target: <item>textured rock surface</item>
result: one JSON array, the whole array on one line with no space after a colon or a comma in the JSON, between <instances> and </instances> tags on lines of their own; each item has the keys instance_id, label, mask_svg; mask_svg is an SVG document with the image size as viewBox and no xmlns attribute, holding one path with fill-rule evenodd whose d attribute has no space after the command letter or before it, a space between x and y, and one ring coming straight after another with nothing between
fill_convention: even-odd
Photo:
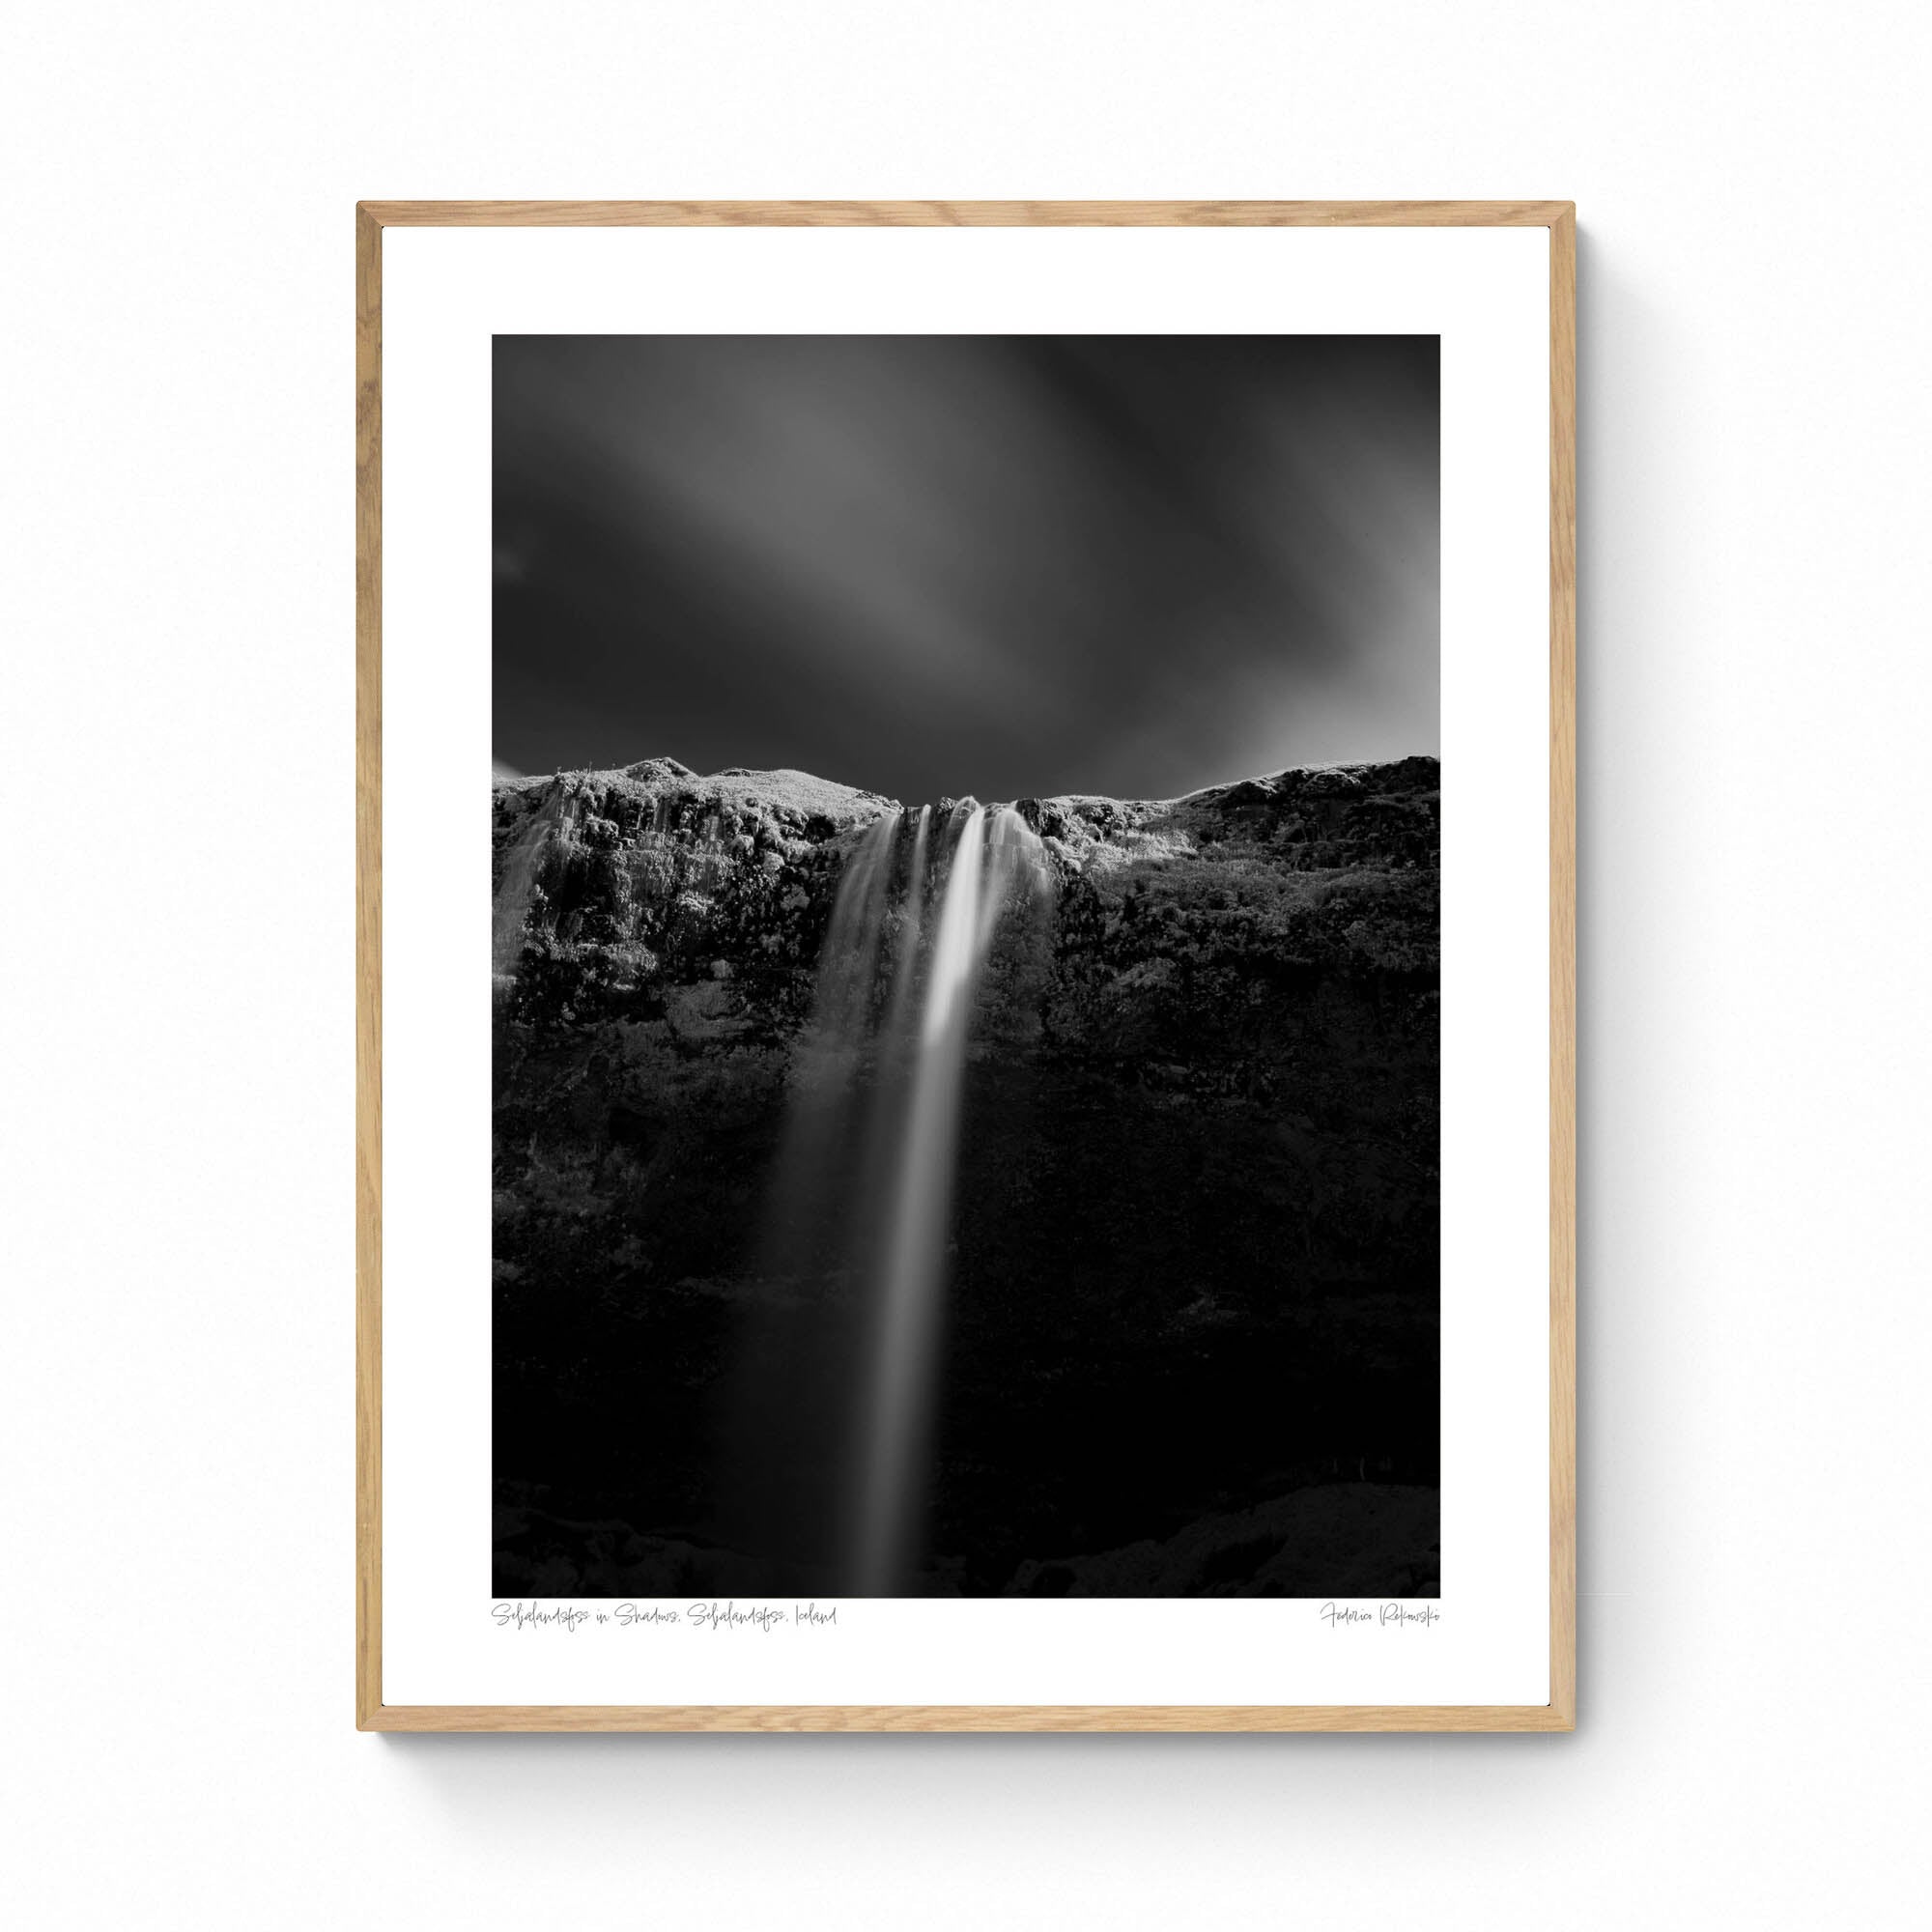
<instances>
[{"instance_id":1,"label":"textured rock surface","mask_svg":"<svg viewBox=\"0 0 1932 1932\"><path fill-rule=\"evenodd\" d=\"M1021 1565L1013 1583L1020 1594L1062 1596L1244 1596L1400 1597L1436 1593L1439 1570L1436 1492L1432 1489L1360 1484L1309 1486L1247 1511L1205 1517L1163 1543L1146 1541L1116 1550Z\"/></svg>"},{"instance_id":2,"label":"textured rock surface","mask_svg":"<svg viewBox=\"0 0 1932 1932\"><path fill-rule=\"evenodd\" d=\"M968 1072L927 1585L936 1590L1110 1589L1162 1594L1240 1582L1194 1560L1215 1537L1252 1552L1275 1531L1243 1513L1286 1510L1284 1543L1249 1573L1255 1585L1389 1593L1433 1588L1436 1463L1438 767L1423 760L1287 772L1160 803L1071 796L1016 802L1044 843L1056 879L1050 915L1003 926L979 992ZM783 1574L723 1533L716 1474L734 1420L727 1392L749 1324L837 1330L841 1282L809 1254L773 1259L768 1198L797 1039L843 860L891 801L794 772L695 774L668 758L495 785L497 1589L562 1589L752 1587ZM1317 1492L1407 1498L1350 1542L1308 1498Z\"/></svg>"}]
</instances>

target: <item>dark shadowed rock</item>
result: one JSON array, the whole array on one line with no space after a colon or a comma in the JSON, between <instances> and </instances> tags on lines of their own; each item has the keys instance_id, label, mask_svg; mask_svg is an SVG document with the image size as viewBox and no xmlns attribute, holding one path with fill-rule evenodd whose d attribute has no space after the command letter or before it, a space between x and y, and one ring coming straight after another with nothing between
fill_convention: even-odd
<instances>
[{"instance_id":1,"label":"dark shadowed rock","mask_svg":"<svg viewBox=\"0 0 1932 1932\"><path fill-rule=\"evenodd\" d=\"M1433 1573L1436 1419L1439 767L1423 759L1279 772L1160 802L1067 795L1018 802L1052 867L1050 907L1002 925L977 997L963 1117L930 1570L933 1589L1162 1592L1309 1585L1323 1595L1373 1572L1378 1593ZM658 1576L726 1580L772 1574L761 1552L726 1549L715 1531L720 1399L749 1307L839 1305L840 1285L803 1255L777 1273L760 1233L815 966L846 857L894 800L793 771L696 773L662 756L615 769L495 783L497 1472L524 1528L499 1549L498 1587ZM1345 1518L1375 1561L1349 1569Z\"/></svg>"},{"instance_id":2,"label":"dark shadowed rock","mask_svg":"<svg viewBox=\"0 0 1932 1932\"><path fill-rule=\"evenodd\" d=\"M1440 1594L1437 1492L1432 1489L1351 1483L1309 1486L1248 1510L1206 1516L1163 1542L1147 1541L1095 1554L1022 1562L1009 1588L1009 1594L1066 1596L1230 1596L1396 1598Z\"/></svg>"}]
</instances>

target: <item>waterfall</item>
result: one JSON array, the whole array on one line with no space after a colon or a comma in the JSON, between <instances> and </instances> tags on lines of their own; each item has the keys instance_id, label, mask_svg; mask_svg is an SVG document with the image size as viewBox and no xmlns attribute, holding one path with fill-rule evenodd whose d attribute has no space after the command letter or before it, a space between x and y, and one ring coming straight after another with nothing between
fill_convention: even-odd
<instances>
[{"instance_id":1,"label":"waterfall","mask_svg":"<svg viewBox=\"0 0 1932 1932\"><path fill-rule=\"evenodd\" d=\"M857 1594L883 1595L894 1589L910 1537L923 1415L927 1403L937 1327L939 1277L952 1192L967 1009L981 917L984 811L976 805L967 814L955 845L935 932L897 1175L889 1209L875 1350L867 1401L858 1517Z\"/></svg>"},{"instance_id":2,"label":"waterfall","mask_svg":"<svg viewBox=\"0 0 1932 1932\"><path fill-rule=\"evenodd\" d=\"M836 1182L838 1154L857 1124L857 1082L872 1004L894 858L903 813L893 810L872 823L853 852L842 873L818 962L811 1017L795 1044L792 1102L779 1163L772 1225L781 1251L768 1260L809 1264L837 1233Z\"/></svg>"},{"instance_id":3,"label":"waterfall","mask_svg":"<svg viewBox=\"0 0 1932 1932\"><path fill-rule=\"evenodd\" d=\"M849 1312L860 1269L853 1248L854 1200L864 1189L853 1148L867 1124L863 1080L902 816L891 810L867 828L847 853L817 961L810 1016L792 1045L787 1111L758 1237L755 1269L763 1293L746 1311L720 1415L718 1530L726 1545L754 1554L770 1567L768 1588L826 1591L833 1579L844 1533Z\"/></svg>"},{"instance_id":4,"label":"waterfall","mask_svg":"<svg viewBox=\"0 0 1932 1932\"><path fill-rule=\"evenodd\" d=\"M874 821L857 846L842 874L819 961L812 1016L806 1041L808 1081L827 1099L844 1097L842 1089L832 1091L841 1076L849 1078L865 1040L879 959L892 867L904 812L895 809Z\"/></svg>"},{"instance_id":5,"label":"waterfall","mask_svg":"<svg viewBox=\"0 0 1932 1932\"><path fill-rule=\"evenodd\" d=\"M1038 842L1016 813L1005 808L991 818L977 804L964 809L934 932L894 1183L885 1201L868 1386L864 1399L853 1589L863 1596L886 1595L903 1586L916 1556L919 1505L925 1476L969 1019L980 973L997 930L1017 860Z\"/></svg>"},{"instance_id":6,"label":"waterfall","mask_svg":"<svg viewBox=\"0 0 1932 1932\"><path fill-rule=\"evenodd\" d=\"M749 1338L735 1415L745 1435L730 1534L776 1557L795 1585L875 1597L905 1589L918 1567L968 1041L977 987L1023 867L1033 892L1046 879L1040 842L1015 811L965 802L939 827L930 809L884 813L849 850L819 956L811 1017L794 1043L789 1115L775 1177L760 1275L767 1293Z\"/></svg>"},{"instance_id":7,"label":"waterfall","mask_svg":"<svg viewBox=\"0 0 1932 1932\"><path fill-rule=\"evenodd\" d=\"M917 977L916 965L923 932L931 811L930 806L923 806L918 816L911 857L890 1005L881 1037L890 1054L900 1054L908 1039L908 1022Z\"/></svg>"},{"instance_id":8,"label":"waterfall","mask_svg":"<svg viewBox=\"0 0 1932 1932\"><path fill-rule=\"evenodd\" d=\"M497 857L493 891L493 973L499 988L514 980L525 941L524 923L533 886L545 849L566 813L563 787L554 785L540 806L534 809L508 850Z\"/></svg>"}]
</instances>

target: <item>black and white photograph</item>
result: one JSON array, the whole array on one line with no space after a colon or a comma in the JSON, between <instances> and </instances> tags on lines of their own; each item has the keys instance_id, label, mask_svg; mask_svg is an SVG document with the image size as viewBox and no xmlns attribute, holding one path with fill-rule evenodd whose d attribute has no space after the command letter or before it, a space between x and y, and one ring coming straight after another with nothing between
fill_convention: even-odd
<instances>
[{"instance_id":1,"label":"black and white photograph","mask_svg":"<svg viewBox=\"0 0 1932 1932\"><path fill-rule=\"evenodd\" d=\"M493 1593L507 1598L1435 1598L1440 1591L1440 366L1435 335L802 336L497 335L493 348L492 936Z\"/></svg>"},{"instance_id":2,"label":"black and white photograph","mask_svg":"<svg viewBox=\"0 0 1932 1932\"><path fill-rule=\"evenodd\" d=\"M1925 1460L1932 895L1926 894L1932 252L1923 246L1932 8L1214 0L414 7L77 4L10 15L5 95L5 816L18 857L0 1008L0 1416L8 1479L4 1919L33 1932L451 1932L603 1923L668 1932L1907 1932L1928 1918Z\"/></svg>"}]
</instances>

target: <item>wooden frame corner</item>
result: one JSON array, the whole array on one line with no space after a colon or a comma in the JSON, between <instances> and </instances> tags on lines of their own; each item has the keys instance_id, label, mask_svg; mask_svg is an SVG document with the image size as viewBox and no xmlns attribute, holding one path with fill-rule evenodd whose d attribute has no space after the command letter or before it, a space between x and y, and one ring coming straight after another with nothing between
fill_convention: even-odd
<instances>
[{"instance_id":1,"label":"wooden frame corner","mask_svg":"<svg viewBox=\"0 0 1932 1932\"><path fill-rule=\"evenodd\" d=\"M414 1731L760 1730L1448 1731L1570 1732L1577 1724L1576 1433L1576 206L1568 201L364 201L355 204L356 1510L355 1722L359 1730ZM382 232L388 227L1208 226L1546 227L1549 234L1549 717L1550 878L1549 1234L1549 1702L1536 1706L398 1706L384 1703L382 1647Z\"/></svg>"}]
</instances>

